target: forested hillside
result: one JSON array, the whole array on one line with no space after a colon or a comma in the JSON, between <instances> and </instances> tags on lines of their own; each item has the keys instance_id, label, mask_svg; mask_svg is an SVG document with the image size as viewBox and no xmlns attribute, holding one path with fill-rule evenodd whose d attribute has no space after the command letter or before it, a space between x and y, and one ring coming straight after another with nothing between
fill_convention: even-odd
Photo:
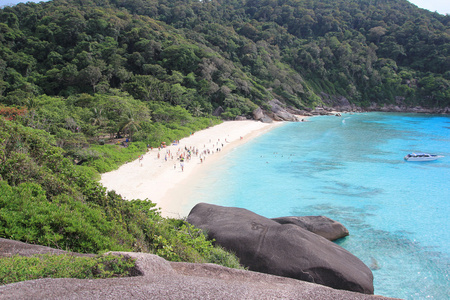
<instances>
[{"instance_id":1,"label":"forested hillside","mask_svg":"<svg viewBox=\"0 0 450 300\"><path fill-rule=\"evenodd\" d=\"M310 109L346 98L351 103L364 108L376 103L380 107L387 104L441 108L450 106L450 17L419 9L405 0L219 0L215 1L137 0L54 0L49 2L21 4L0 9L0 237L10 238L84 252L97 252L109 249L151 251L173 260L218 261L227 258L181 221L162 221L149 201L126 202L118 195L107 193L95 180L100 172L108 171L146 151L148 145L156 147L162 142L168 143L196 131L238 116L250 117L257 107L270 111L269 101L276 99L295 109ZM223 110L219 117L211 115L220 106ZM197 238L191 243L193 233Z\"/></svg>"},{"instance_id":2,"label":"forested hillside","mask_svg":"<svg viewBox=\"0 0 450 300\"><path fill-rule=\"evenodd\" d=\"M225 118L248 113L258 105L262 106L270 99L277 98L298 108L312 107L321 104L321 92L336 96L346 96L352 103L368 106L370 102L391 103L404 99L404 104L431 107L447 106L450 102L449 86L450 74L450 16L445 16L419 9L405 0L370 0L302 1L298 0L236 1L223 0L215 1L93 0L67 1L57 0L39 4L23 4L3 8L0 15L1 66L0 73L2 103L21 105L39 95L73 97L82 93L92 94L129 93L132 97L145 103L156 101L181 106L195 115L209 114L220 105L226 110ZM73 103L78 107L87 107L90 103Z\"/></svg>"}]
</instances>

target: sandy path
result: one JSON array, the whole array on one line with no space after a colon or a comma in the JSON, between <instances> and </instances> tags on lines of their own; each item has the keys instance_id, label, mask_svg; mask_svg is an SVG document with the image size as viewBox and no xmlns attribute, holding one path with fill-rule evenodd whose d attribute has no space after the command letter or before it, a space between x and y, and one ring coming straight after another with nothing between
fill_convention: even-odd
<instances>
[{"instance_id":1,"label":"sandy path","mask_svg":"<svg viewBox=\"0 0 450 300\"><path fill-rule=\"evenodd\" d=\"M128 200L135 199L148 199L157 204L161 211L163 216L180 217L187 213L181 210L181 202L185 201L182 188L200 177L202 169L206 169L208 165L232 149L273 128L282 124L282 122L266 123L255 121L228 121L216 126L198 132L186 138L182 139L178 145L171 145L161 149L154 149L147 152L141 160L137 159L122 166L117 170L102 174L100 182L109 190L114 190ZM185 160L183 172L181 169L180 162L177 158L177 154L187 155L186 149L198 150L199 155L194 154L189 161ZM203 152L209 150L209 154L200 155ZM200 157L204 158L202 163Z\"/></svg>"}]
</instances>

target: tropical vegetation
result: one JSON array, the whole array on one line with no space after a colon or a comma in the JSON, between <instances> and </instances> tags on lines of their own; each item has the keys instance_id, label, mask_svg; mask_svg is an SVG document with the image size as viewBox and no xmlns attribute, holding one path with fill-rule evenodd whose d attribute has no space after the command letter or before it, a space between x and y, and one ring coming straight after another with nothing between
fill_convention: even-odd
<instances>
[{"instance_id":1,"label":"tropical vegetation","mask_svg":"<svg viewBox=\"0 0 450 300\"><path fill-rule=\"evenodd\" d=\"M172 261L211 262L239 268L239 263L234 256L215 246L202 232L183 220L163 218L149 199L126 201L113 191L108 191L96 181L96 170L91 167L75 165L72 160L64 156L64 149L55 145L55 137L45 131L27 127L21 124L0 118L0 205L0 237L82 253L99 253L107 251L132 251L153 253Z\"/></svg>"},{"instance_id":2,"label":"tropical vegetation","mask_svg":"<svg viewBox=\"0 0 450 300\"><path fill-rule=\"evenodd\" d=\"M16 255L11 257L5 257L0 260L0 285L29 280L44 278L67 278L94 279L115 278L136 275L132 273L135 266L135 260L121 256L111 255L99 255L95 257L81 257L64 254L58 255L43 254L29 257Z\"/></svg>"}]
</instances>

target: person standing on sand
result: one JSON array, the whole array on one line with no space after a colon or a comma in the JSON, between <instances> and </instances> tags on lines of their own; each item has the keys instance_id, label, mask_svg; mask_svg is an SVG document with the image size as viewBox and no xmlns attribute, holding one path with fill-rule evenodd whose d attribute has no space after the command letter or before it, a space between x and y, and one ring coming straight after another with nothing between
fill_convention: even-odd
<instances>
[{"instance_id":1,"label":"person standing on sand","mask_svg":"<svg viewBox=\"0 0 450 300\"><path fill-rule=\"evenodd\" d=\"M183 173L184 170L184 158L182 155L180 158L180 166Z\"/></svg>"}]
</instances>

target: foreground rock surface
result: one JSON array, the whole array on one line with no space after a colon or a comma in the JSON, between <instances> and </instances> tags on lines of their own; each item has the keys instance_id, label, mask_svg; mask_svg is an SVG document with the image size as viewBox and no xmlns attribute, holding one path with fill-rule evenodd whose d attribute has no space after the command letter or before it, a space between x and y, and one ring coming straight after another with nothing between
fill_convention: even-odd
<instances>
[{"instance_id":1,"label":"foreground rock surface","mask_svg":"<svg viewBox=\"0 0 450 300\"><path fill-rule=\"evenodd\" d=\"M75 299L79 300L90 299L223 299L325 299L353 299L357 300L388 299L380 296L373 296L345 291L336 290L326 287L292 279L248 271L232 269L211 264L173 263L154 255L142 253L123 253L117 252L116 254L132 257L136 259L136 273L142 275L134 277L98 280L85 280L65 278L57 279L41 279L0 286L0 299L4 300L41 299ZM19 254L13 249L22 251L27 247L27 254L41 254L46 251L38 246L2 239L0 244L6 247L12 244L14 249L9 248L9 254Z\"/></svg>"},{"instance_id":2,"label":"foreground rock surface","mask_svg":"<svg viewBox=\"0 0 450 300\"><path fill-rule=\"evenodd\" d=\"M281 224L242 208L225 207L203 203L194 206L187 219L188 222L206 231L209 237L225 248L236 253L243 265L254 271L288 277L325 285L333 288L369 294L374 294L372 271L363 262L346 250L324 238L295 225L289 224Z\"/></svg>"},{"instance_id":3,"label":"foreground rock surface","mask_svg":"<svg viewBox=\"0 0 450 300\"><path fill-rule=\"evenodd\" d=\"M281 224L291 224L299 226L302 228L321 236L331 241L348 236L349 232L347 228L340 223L329 218L324 216L290 216L288 217L273 218L271 219Z\"/></svg>"},{"instance_id":4,"label":"foreground rock surface","mask_svg":"<svg viewBox=\"0 0 450 300\"><path fill-rule=\"evenodd\" d=\"M25 243L17 241L0 238L0 257L10 257L15 255L26 256L28 257L39 254L55 254L53 255L70 254L76 256L95 257L97 255L92 254L88 254L74 253L39 245L32 245Z\"/></svg>"}]
</instances>

